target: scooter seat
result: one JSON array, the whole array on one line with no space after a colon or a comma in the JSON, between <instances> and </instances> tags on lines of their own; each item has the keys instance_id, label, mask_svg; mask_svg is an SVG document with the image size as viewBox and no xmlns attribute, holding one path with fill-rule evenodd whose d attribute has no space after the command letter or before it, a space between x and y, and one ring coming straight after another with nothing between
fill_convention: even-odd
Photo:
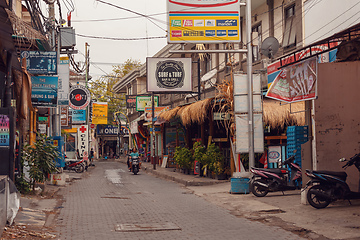
<instances>
[{"instance_id":1,"label":"scooter seat","mask_svg":"<svg viewBox=\"0 0 360 240\"><path fill-rule=\"evenodd\" d=\"M341 178L342 180L346 180L347 176L347 173L346 172L342 172L328 171L325 170L315 171L313 169L312 173L321 174L323 174L335 176Z\"/></svg>"},{"instance_id":2,"label":"scooter seat","mask_svg":"<svg viewBox=\"0 0 360 240\"><path fill-rule=\"evenodd\" d=\"M269 172L277 174L281 174L285 173L283 171L287 169L281 168L270 168L272 169L264 168L251 168L255 170L256 170Z\"/></svg>"}]
</instances>

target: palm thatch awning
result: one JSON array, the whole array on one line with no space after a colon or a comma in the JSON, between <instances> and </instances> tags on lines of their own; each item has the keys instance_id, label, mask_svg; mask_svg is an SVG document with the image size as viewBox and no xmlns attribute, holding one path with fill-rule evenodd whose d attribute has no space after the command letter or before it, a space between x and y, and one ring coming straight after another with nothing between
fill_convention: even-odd
<instances>
[{"instance_id":1,"label":"palm thatch awning","mask_svg":"<svg viewBox=\"0 0 360 240\"><path fill-rule=\"evenodd\" d=\"M264 124L269 126L272 128L283 128L284 126L299 125L305 125L305 103L301 102L289 104L282 103L282 102L266 98L263 101L263 116ZM196 123L201 124L209 117L208 110L213 106L212 102L214 98L207 99L190 104L176 107L170 110L163 112L158 117L168 121L176 117L179 117L184 125L189 125L192 123Z\"/></svg>"}]
</instances>

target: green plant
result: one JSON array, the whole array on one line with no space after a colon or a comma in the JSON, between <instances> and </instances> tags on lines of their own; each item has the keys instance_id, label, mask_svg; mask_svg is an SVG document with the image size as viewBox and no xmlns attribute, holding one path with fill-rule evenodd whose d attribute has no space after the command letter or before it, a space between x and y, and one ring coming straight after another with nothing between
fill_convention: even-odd
<instances>
[{"instance_id":1,"label":"green plant","mask_svg":"<svg viewBox=\"0 0 360 240\"><path fill-rule=\"evenodd\" d=\"M57 171L55 164L55 160L58 158L59 154L57 148L52 144L52 140L44 135L38 135L36 141L34 145L30 145L26 144L23 149L22 160L30 167L29 174L32 181L32 187L34 191L36 181L41 183L45 181L47 176L52 173Z\"/></svg>"},{"instance_id":2,"label":"green plant","mask_svg":"<svg viewBox=\"0 0 360 240\"><path fill-rule=\"evenodd\" d=\"M215 143L213 143L209 145L204 156L206 165L210 171L215 173L218 174L223 173L224 169L224 158L218 146L215 145Z\"/></svg>"},{"instance_id":3,"label":"green plant","mask_svg":"<svg viewBox=\"0 0 360 240\"><path fill-rule=\"evenodd\" d=\"M193 156L195 160L199 162L199 163L204 165L204 164L206 160L206 159L203 158L206 151L205 145L204 147L200 141L197 142L195 142L193 146Z\"/></svg>"},{"instance_id":4,"label":"green plant","mask_svg":"<svg viewBox=\"0 0 360 240\"><path fill-rule=\"evenodd\" d=\"M187 169L191 169L193 165L194 162L193 155L190 149L183 147L179 147L179 146L175 148L174 158L176 162L179 166L181 168Z\"/></svg>"}]
</instances>

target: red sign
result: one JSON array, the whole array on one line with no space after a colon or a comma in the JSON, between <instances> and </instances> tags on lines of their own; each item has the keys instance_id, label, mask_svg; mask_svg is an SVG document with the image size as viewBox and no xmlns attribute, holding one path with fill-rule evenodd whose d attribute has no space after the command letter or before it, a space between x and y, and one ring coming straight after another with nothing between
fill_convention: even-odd
<instances>
[{"instance_id":1,"label":"red sign","mask_svg":"<svg viewBox=\"0 0 360 240\"><path fill-rule=\"evenodd\" d=\"M92 129L96 128L95 127L95 124L91 124L90 127Z\"/></svg>"}]
</instances>

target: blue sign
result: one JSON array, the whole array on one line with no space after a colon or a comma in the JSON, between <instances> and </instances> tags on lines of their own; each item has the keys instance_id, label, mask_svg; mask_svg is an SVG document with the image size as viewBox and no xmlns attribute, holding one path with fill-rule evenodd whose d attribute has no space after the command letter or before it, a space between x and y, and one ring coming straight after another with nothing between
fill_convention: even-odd
<instances>
[{"instance_id":1,"label":"blue sign","mask_svg":"<svg viewBox=\"0 0 360 240\"><path fill-rule=\"evenodd\" d=\"M227 20L216 20L216 25L219 26L237 26L237 20L235 19L229 19Z\"/></svg>"},{"instance_id":2,"label":"blue sign","mask_svg":"<svg viewBox=\"0 0 360 240\"><path fill-rule=\"evenodd\" d=\"M32 84L32 88L31 99L33 106L38 107L57 107L57 95L58 81L58 77L52 76L32 76L31 79Z\"/></svg>"},{"instance_id":3,"label":"blue sign","mask_svg":"<svg viewBox=\"0 0 360 240\"><path fill-rule=\"evenodd\" d=\"M75 124L82 124L86 123L86 110L75 110L70 108L69 112L69 115L73 116L72 117L72 122L70 123Z\"/></svg>"},{"instance_id":4,"label":"blue sign","mask_svg":"<svg viewBox=\"0 0 360 240\"><path fill-rule=\"evenodd\" d=\"M117 126L107 125L97 125L97 135L117 135L118 133L118 128Z\"/></svg>"},{"instance_id":5,"label":"blue sign","mask_svg":"<svg viewBox=\"0 0 360 240\"><path fill-rule=\"evenodd\" d=\"M228 30L228 36L237 36L238 35L238 31L236 30Z\"/></svg>"},{"instance_id":6,"label":"blue sign","mask_svg":"<svg viewBox=\"0 0 360 240\"><path fill-rule=\"evenodd\" d=\"M26 59L26 67L28 72L32 74L54 75L57 74L57 52L55 51L44 52L36 51L22 51L21 53L21 57Z\"/></svg>"},{"instance_id":7,"label":"blue sign","mask_svg":"<svg viewBox=\"0 0 360 240\"><path fill-rule=\"evenodd\" d=\"M226 36L226 30L217 30L217 36Z\"/></svg>"},{"instance_id":8,"label":"blue sign","mask_svg":"<svg viewBox=\"0 0 360 240\"><path fill-rule=\"evenodd\" d=\"M206 29L205 34L207 37L211 37L215 36L215 30L207 30Z\"/></svg>"}]
</instances>

